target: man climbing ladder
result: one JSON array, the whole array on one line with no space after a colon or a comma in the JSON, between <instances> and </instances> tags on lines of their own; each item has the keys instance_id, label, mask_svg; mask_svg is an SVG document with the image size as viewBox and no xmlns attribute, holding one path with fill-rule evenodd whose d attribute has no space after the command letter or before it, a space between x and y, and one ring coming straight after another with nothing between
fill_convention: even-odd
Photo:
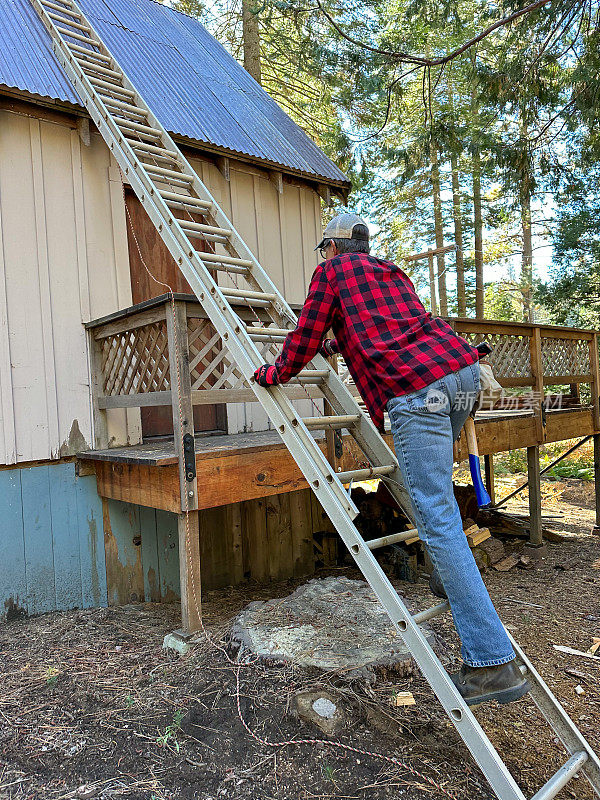
<instances>
[{"instance_id":1,"label":"man climbing ladder","mask_svg":"<svg viewBox=\"0 0 600 800\"><path fill-rule=\"evenodd\" d=\"M409 490L418 531L435 567L430 585L435 594L448 599L462 644L463 668L451 678L469 706L491 700L505 703L522 697L531 688L516 664L514 651L492 603L465 537L452 486L453 445L473 407L479 388L479 352L456 334L446 322L427 313L408 278L394 263L370 256L368 227L359 215L348 213L339 215L330 222L318 247L325 261L316 268L296 329L289 334L274 365L262 365L254 376L263 387L288 382L310 362L320 348L326 355L341 353L376 426L382 431L384 410L387 406L397 456L405 487ZM323 339L330 327L336 339Z\"/></svg>"},{"instance_id":2,"label":"man climbing ladder","mask_svg":"<svg viewBox=\"0 0 600 800\"><path fill-rule=\"evenodd\" d=\"M243 379L247 381L327 513L388 616L396 632L403 637L421 671L499 800L526 800L521 789L437 658L420 627L424 622L448 611L448 601L414 614L403 603L372 553L383 540L364 541L353 521L359 512L342 484L372 476L382 476L394 498L406 509L410 503L396 458L334 370L320 354L315 355L311 368L302 370L293 381L329 403L334 413L328 416L301 418L282 387L265 388L252 379L264 359L258 345L282 343L297 322L296 315L167 131L139 93L75 0L31 0L52 40L54 53L121 169L208 316ZM533 700L567 751L568 759L531 800L552 800L573 777L581 772L600 797L600 760L520 648L508 634L522 674L527 674ZM335 473L310 431L314 429L345 428L364 456L369 467ZM194 484L185 469L185 442L187 434L193 440L192 423L180 412L175 444L179 457L182 510L188 515L195 497ZM250 326L234 305L242 298L251 307L260 308L261 316ZM201 251L192 245L195 238L211 242L211 247ZM372 378L367 387L376 394L378 388ZM258 370L261 381L272 366ZM406 537L407 531L393 535L396 542ZM372 307L372 299L366 298L364 307Z\"/></svg>"}]
</instances>

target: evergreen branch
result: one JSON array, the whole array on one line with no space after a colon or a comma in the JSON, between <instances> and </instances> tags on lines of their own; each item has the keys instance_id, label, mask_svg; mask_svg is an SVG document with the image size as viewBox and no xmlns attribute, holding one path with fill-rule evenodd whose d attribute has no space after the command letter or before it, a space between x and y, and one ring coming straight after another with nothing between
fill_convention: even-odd
<instances>
[{"instance_id":1,"label":"evergreen branch","mask_svg":"<svg viewBox=\"0 0 600 800\"><path fill-rule=\"evenodd\" d=\"M433 59L412 55L406 52L385 50L360 41L346 34L337 22L323 6L322 0L317 0L317 4L322 13L337 33L348 42L376 54L386 56L402 62L417 64L423 67L442 66L468 50L498 29L509 24L519 18L534 11L552 1L550 0L538 0L489 26L477 35L445 56Z\"/></svg>"}]
</instances>

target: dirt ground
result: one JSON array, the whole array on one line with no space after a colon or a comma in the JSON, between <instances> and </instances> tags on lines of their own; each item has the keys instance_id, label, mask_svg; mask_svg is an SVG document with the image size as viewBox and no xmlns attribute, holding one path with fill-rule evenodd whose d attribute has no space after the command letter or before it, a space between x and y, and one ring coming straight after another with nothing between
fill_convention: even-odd
<instances>
[{"instance_id":1,"label":"dirt ground","mask_svg":"<svg viewBox=\"0 0 600 800\"><path fill-rule=\"evenodd\" d=\"M337 675L309 673L281 663L237 666L214 643L222 642L234 615L250 601L286 595L298 584L292 581L260 587L255 585L209 593L204 598L205 625L213 643L204 638L184 657L162 649L163 635L179 626L177 606L142 604L128 607L67 612L14 620L0 627L1 676L0 693L0 799L5 800L65 800L69 798L129 798L133 800L300 800L453 797L462 800L483 800L494 796L423 679L416 677L396 680L384 675L374 686L347 683ZM488 571L484 577L501 616L586 737L600 751L600 662L555 651L555 644L586 651L600 632L600 537L591 536L593 486L579 481L543 482L546 521L553 529L572 533L570 540L548 544L548 556L535 570ZM507 706L483 705L474 712L528 797L532 795L566 758L529 698ZM405 766L325 744L304 744L270 747L252 737L243 726L236 706L239 680L239 712L255 736L273 742L322 737L319 730L295 716L293 697L304 689L328 689L343 710L347 722L335 741L397 759ZM458 644L449 616L431 623L439 637L441 661L451 670L459 665ZM433 604L424 579L417 584L395 583L410 603ZM586 781L579 776L558 797L583 799L592 797ZM390 703L397 690L412 691L417 705L406 710ZM527 511L522 497L509 508L518 514ZM503 490L521 480L514 475Z\"/></svg>"}]
</instances>

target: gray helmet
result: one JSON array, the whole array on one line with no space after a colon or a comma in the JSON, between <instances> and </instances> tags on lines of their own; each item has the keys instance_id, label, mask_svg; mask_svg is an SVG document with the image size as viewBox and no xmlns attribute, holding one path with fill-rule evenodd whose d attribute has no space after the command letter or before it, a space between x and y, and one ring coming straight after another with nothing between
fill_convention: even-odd
<instances>
[{"instance_id":1,"label":"gray helmet","mask_svg":"<svg viewBox=\"0 0 600 800\"><path fill-rule=\"evenodd\" d=\"M314 250L322 248L328 240L336 238L343 239L356 239L368 242L369 238L367 222L356 213L343 213L334 217L327 225L323 233L323 238ZM354 226L361 225L367 229L366 235L362 232L358 232L354 233Z\"/></svg>"}]
</instances>

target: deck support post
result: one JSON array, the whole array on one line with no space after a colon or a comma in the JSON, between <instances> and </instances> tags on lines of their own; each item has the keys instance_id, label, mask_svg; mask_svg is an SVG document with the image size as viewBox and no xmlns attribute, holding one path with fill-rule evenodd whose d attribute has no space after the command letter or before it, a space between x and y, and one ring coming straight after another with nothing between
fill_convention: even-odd
<instances>
[{"instance_id":1,"label":"deck support post","mask_svg":"<svg viewBox=\"0 0 600 800\"><path fill-rule=\"evenodd\" d=\"M493 454L487 454L484 456L485 476L485 485L493 505L496 502L495 489L494 468L493 463Z\"/></svg>"},{"instance_id":2,"label":"deck support post","mask_svg":"<svg viewBox=\"0 0 600 800\"><path fill-rule=\"evenodd\" d=\"M104 394L104 380L102 350L102 340L96 340L93 328L89 333L91 389L93 415L94 439L94 449L106 449L109 445L107 414L106 408L101 408L99 401Z\"/></svg>"},{"instance_id":3,"label":"deck support post","mask_svg":"<svg viewBox=\"0 0 600 800\"><path fill-rule=\"evenodd\" d=\"M600 536L600 434L595 434L593 437L594 472L595 490L595 525L592 531L594 535Z\"/></svg>"},{"instance_id":4,"label":"deck support post","mask_svg":"<svg viewBox=\"0 0 600 800\"><path fill-rule=\"evenodd\" d=\"M192 437L190 447L194 447L194 424L189 357L186 304L177 300L173 304L173 311L168 306L166 316L168 340L170 382L172 399L174 442L179 464L181 511L194 510L198 508L197 487L197 480L195 476L195 452L193 464L193 476L190 480L185 465L184 436L188 435Z\"/></svg>"},{"instance_id":5,"label":"deck support post","mask_svg":"<svg viewBox=\"0 0 600 800\"><path fill-rule=\"evenodd\" d=\"M541 485L539 459L539 446L535 445L527 448L529 495L530 530L529 545L534 548L539 548L543 546L543 542L541 512Z\"/></svg>"},{"instance_id":6,"label":"deck support post","mask_svg":"<svg viewBox=\"0 0 600 800\"><path fill-rule=\"evenodd\" d=\"M201 626L201 585L199 512L195 511L178 514L179 563L182 627L184 633L193 633L199 630Z\"/></svg>"}]
</instances>

